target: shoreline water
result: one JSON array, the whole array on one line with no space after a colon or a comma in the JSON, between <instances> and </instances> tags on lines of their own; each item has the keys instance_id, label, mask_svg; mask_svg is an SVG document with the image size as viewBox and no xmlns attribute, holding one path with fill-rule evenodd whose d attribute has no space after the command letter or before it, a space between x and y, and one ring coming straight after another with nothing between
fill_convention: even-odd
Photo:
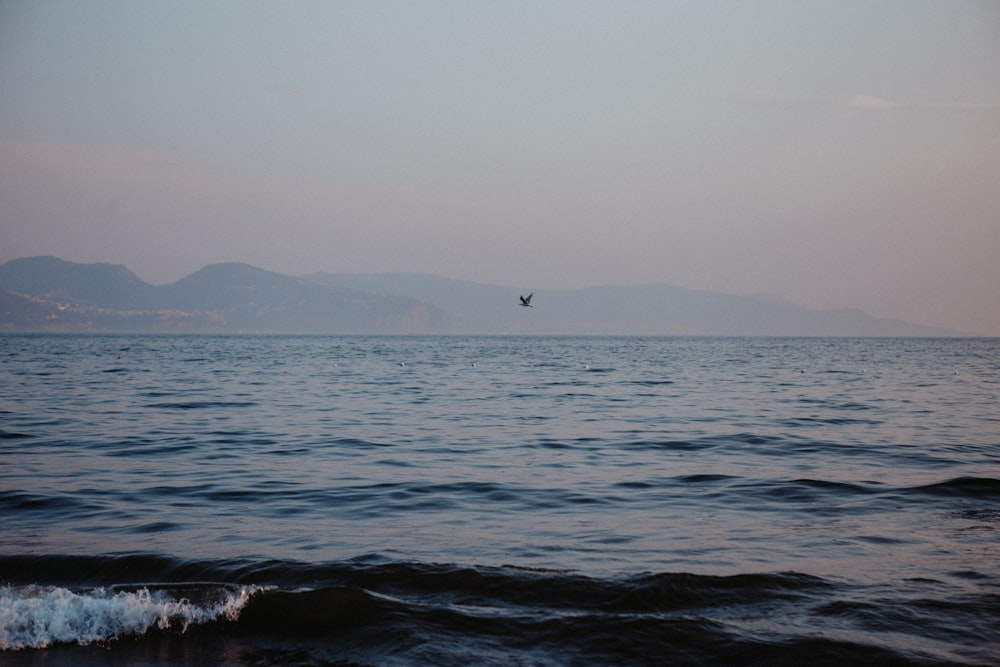
<instances>
[{"instance_id":1,"label":"shoreline water","mask_svg":"<svg viewBox=\"0 0 1000 667\"><path fill-rule=\"evenodd\" d=\"M1000 652L994 619L999 616L1000 438L994 413L1000 398L1000 342L995 339L784 339L231 336L0 336L0 503L5 525L0 540L0 657L9 664L136 664L655 664L785 664L850 662L986 665Z\"/></svg>"}]
</instances>

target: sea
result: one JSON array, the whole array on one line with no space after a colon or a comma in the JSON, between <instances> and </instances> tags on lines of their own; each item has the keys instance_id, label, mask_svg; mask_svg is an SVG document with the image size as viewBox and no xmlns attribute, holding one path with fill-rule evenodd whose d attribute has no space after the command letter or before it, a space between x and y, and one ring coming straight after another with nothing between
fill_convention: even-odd
<instances>
[{"instance_id":1,"label":"sea","mask_svg":"<svg viewBox=\"0 0 1000 667\"><path fill-rule=\"evenodd\" d=\"M189 665L990 665L1000 664L1000 339L844 338L2 334L0 338L0 663L6 666Z\"/></svg>"}]
</instances>

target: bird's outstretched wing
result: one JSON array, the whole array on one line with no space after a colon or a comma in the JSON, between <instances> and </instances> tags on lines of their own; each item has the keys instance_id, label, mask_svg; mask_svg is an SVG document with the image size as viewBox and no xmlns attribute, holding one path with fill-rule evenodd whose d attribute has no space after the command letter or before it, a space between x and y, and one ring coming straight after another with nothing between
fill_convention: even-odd
<instances>
[{"instance_id":1,"label":"bird's outstretched wing","mask_svg":"<svg viewBox=\"0 0 1000 667\"><path fill-rule=\"evenodd\" d=\"M521 304L522 305L527 306L531 306L530 302L533 295L533 293L531 293L528 297L520 296Z\"/></svg>"}]
</instances>

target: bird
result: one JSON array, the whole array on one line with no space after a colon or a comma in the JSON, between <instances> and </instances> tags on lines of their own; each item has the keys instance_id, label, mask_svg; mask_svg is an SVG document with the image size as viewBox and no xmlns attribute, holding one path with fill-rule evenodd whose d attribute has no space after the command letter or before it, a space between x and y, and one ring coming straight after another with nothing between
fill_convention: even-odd
<instances>
[{"instance_id":1,"label":"bird","mask_svg":"<svg viewBox=\"0 0 1000 667\"><path fill-rule=\"evenodd\" d=\"M520 305L526 307L532 307L531 301L533 294L532 292L528 297L520 296Z\"/></svg>"}]
</instances>

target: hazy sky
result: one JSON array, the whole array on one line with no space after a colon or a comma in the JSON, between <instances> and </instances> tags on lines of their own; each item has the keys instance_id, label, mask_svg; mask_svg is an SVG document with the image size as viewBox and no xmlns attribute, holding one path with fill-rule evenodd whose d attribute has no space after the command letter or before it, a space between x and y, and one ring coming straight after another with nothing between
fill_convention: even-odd
<instances>
[{"instance_id":1,"label":"hazy sky","mask_svg":"<svg viewBox=\"0 0 1000 667\"><path fill-rule=\"evenodd\" d=\"M609 284L659 283L736 293L772 292L813 308L859 307L879 316L1000 335L1000 1L801 2L585 0L228 2L0 0L0 260L49 253L72 261L122 263L153 284L171 282L210 263L239 260L282 273L411 271L546 290Z\"/></svg>"}]
</instances>

